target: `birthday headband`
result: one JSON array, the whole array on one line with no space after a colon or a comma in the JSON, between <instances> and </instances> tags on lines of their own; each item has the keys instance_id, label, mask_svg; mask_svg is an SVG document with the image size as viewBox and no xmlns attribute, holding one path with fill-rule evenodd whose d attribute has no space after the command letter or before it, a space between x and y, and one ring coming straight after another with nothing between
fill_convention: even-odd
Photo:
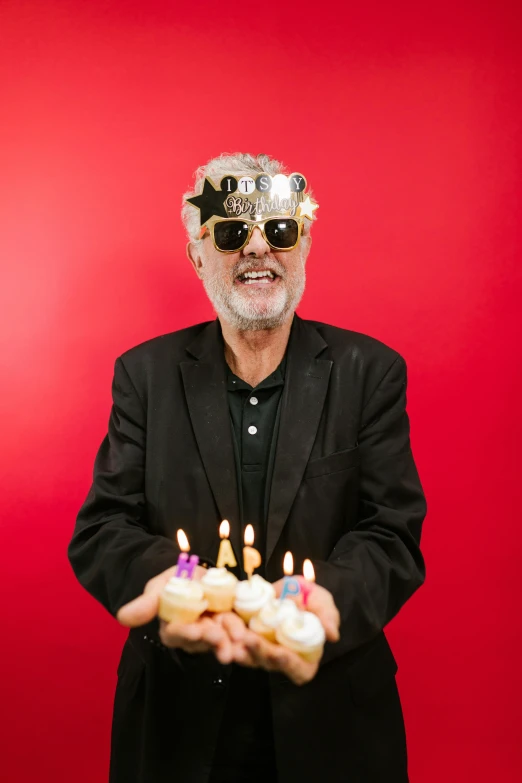
<instances>
[{"instance_id":1,"label":"birthday headband","mask_svg":"<svg viewBox=\"0 0 522 783\"><path fill-rule=\"evenodd\" d=\"M202 194L185 199L189 203L200 210L201 237L209 225L217 220L239 218L256 222L277 216L314 219L314 211L319 205L306 194L307 180L301 173L293 173L288 176L281 174L271 176L265 173L261 173L255 177L245 176L238 178L231 174L223 176L218 189L210 177L205 177Z\"/></svg>"}]
</instances>

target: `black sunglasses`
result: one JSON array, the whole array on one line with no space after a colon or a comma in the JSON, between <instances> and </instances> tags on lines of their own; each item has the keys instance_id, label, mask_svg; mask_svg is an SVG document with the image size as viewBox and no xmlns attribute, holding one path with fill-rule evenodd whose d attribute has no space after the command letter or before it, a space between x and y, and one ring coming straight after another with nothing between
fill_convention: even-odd
<instances>
[{"instance_id":1,"label":"black sunglasses","mask_svg":"<svg viewBox=\"0 0 522 783\"><path fill-rule=\"evenodd\" d=\"M230 253L239 251L249 242L253 229L257 226L261 231L266 242L275 250L292 250L298 243L301 235L303 220L294 218L279 217L260 222L254 221L247 221L243 219L233 219L217 221L211 227L211 236L216 249L224 253Z\"/></svg>"}]
</instances>

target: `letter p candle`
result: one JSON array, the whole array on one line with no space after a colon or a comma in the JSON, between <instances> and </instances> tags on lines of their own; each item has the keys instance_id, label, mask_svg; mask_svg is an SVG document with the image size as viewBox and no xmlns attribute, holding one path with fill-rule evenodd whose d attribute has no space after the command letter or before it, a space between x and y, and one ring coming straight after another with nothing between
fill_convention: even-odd
<instances>
[{"instance_id":1,"label":"letter p candle","mask_svg":"<svg viewBox=\"0 0 522 783\"><path fill-rule=\"evenodd\" d=\"M288 596L299 596L301 590L301 586L299 580L292 576L293 572L293 557L291 552L287 552L285 555L283 567L285 575L282 592L280 598L282 600Z\"/></svg>"}]
</instances>

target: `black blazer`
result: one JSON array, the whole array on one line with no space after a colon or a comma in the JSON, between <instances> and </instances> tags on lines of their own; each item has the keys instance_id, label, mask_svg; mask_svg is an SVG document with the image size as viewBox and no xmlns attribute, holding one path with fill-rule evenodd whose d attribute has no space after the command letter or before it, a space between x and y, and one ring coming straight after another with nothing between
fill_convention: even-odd
<instances>
[{"instance_id":1,"label":"black blazer","mask_svg":"<svg viewBox=\"0 0 522 783\"><path fill-rule=\"evenodd\" d=\"M404 723L395 677L397 664L382 630L425 579L424 561L419 546L427 505L411 451L406 406L407 367L402 355L370 336L295 317L291 331L279 435L268 516L265 561L269 580L281 578L284 551L292 550L298 570L304 558L312 558L318 582L333 593L342 618L341 641L328 645L314 681L298 688L281 674L270 674L279 783L364 782L404 783L408 780ZM96 456L92 486L78 516L67 554L77 579L114 617L121 606L142 593L147 580L175 564L179 552L174 534L180 526L188 533L192 551L214 563L219 545L218 526L223 517L230 521L235 552L241 553L236 477L228 407L221 330L217 320L153 338L123 353L115 362L109 428ZM230 666L219 665L212 654L190 655L161 646L157 620L129 632L119 665L112 726L110 783L205 783L225 701Z\"/></svg>"}]
</instances>

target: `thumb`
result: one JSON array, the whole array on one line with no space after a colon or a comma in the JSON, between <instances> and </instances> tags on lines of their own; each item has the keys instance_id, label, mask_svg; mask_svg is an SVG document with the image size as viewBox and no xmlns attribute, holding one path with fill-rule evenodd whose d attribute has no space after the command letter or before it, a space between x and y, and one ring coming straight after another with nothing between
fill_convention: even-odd
<instances>
[{"instance_id":1,"label":"thumb","mask_svg":"<svg viewBox=\"0 0 522 783\"><path fill-rule=\"evenodd\" d=\"M127 627L135 627L143 625L151 621L157 615L159 599L157 592L149 592L141 595L121 607L116 614L116 619L123 625Z\"/></svg>"},{"instance_id":2,"label":"thumb","mask_svg":"<svg viewBox=\"0 0 522 783\"><path fill-rule=\"evenodd\" d=\"M150 621L157 615L159 607L159 595L163 587L176 572L177 566L173 566L149 580L145 586L143 594L119 608L115 618L123 625L127 627L136 627L145 624Z\"/></svg>"},{"instance_id":3,"label":"thumb","mask_svg":"<svg viewBox=\"0 0 522 783\"><path fill-rule=\"evenodd\" d=\"M332 642L339 641L340 635L339 631L340 625L340 615L333 598L331 594L323 588L315 587L309 602L309 610L316 614L320 618L326 633L327 639Z\"/></svg>"}]
</instances>

